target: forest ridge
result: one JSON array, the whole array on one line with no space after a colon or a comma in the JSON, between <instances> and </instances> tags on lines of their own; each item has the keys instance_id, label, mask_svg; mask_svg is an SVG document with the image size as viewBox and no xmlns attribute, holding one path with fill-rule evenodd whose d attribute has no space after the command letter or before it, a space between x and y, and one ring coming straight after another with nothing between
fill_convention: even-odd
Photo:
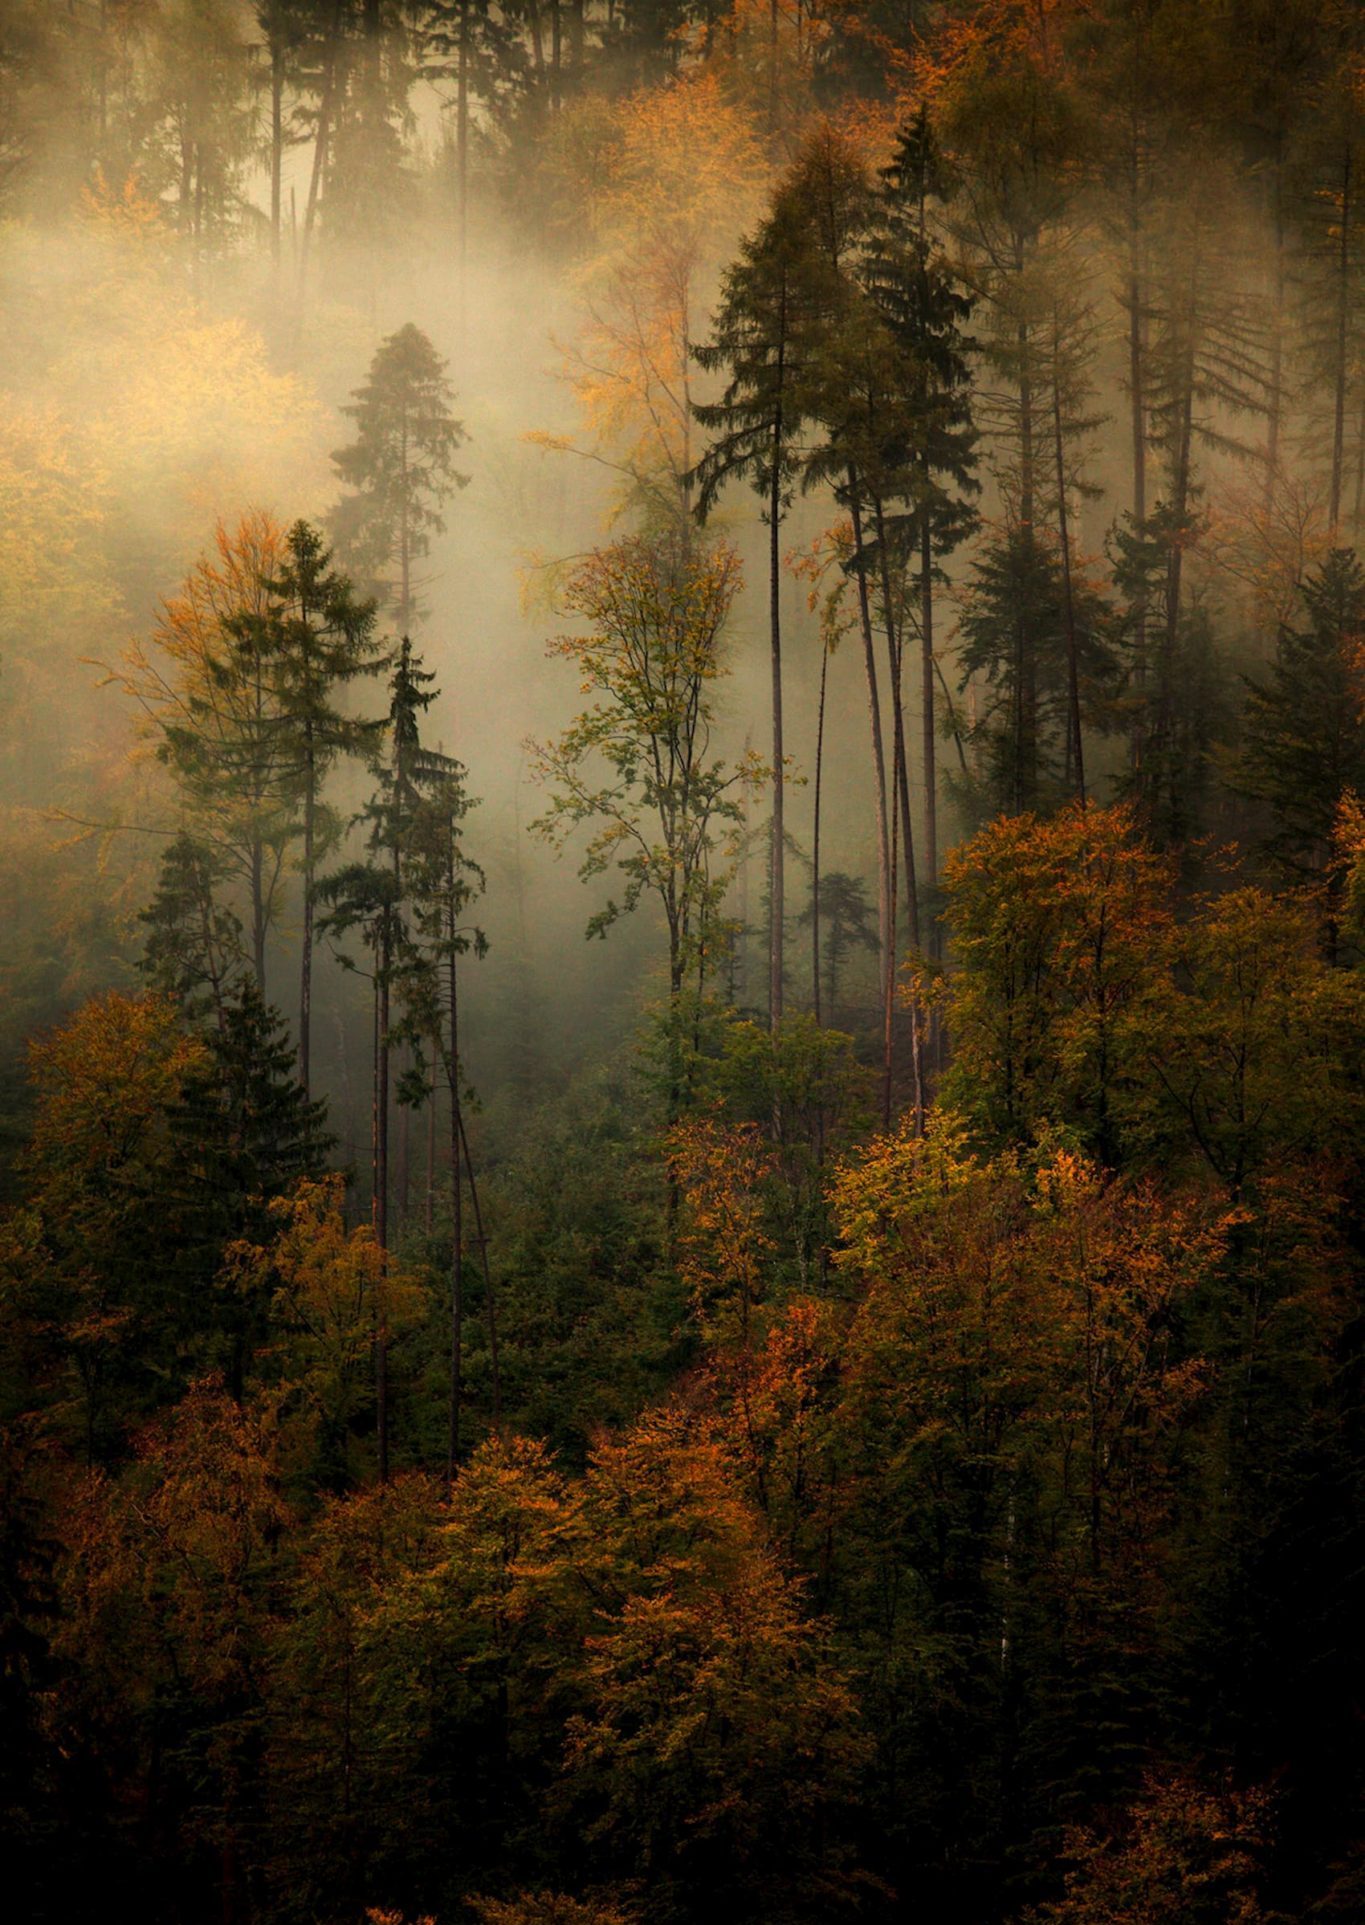
<instances>
[{"instance_id":1,"label":"forest ridge","mask_svg":"<svg viewBox=\"0 0 1365 1925\"><path fill-rule=\"evenodd\" d=\"M0 0L0 1797L15 1916L174 1925L829 1925L1285 1925L1365 1916L1365 562L1365 12L1339 0Z\"/></svg>"}]
</instances>

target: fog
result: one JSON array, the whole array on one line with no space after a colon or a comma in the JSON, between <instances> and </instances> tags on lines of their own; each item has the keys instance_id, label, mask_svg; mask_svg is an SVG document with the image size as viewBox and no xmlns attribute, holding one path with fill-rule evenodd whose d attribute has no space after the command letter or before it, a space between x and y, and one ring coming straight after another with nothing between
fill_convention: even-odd
<instances>
[{"instance_id":1,"label":"fog","mask_svg":"<svg viewBox=\"0 0 1365 1925\"><path fill-rule=\"evenodd\" d=\"M282 166L279 259L269 239L270 179L259 96L231 167L232 191L190 237L169 137L109 174L118 86L156 60L154 24L142 23L105 73L96 132L78 32L53 35L50 63L26 93L21 35L8 65L15 107L30 114L9 180L0 305L7 333L0 457L6 524L0 627L7 827L8 1051L95 985L134 981L141 909L178 806L113 670L215 536L249 509L325 523L341 492L329 458L351 433L343 411L383 339L412 322L446 360L470 483L443 505L447 526L419 565L421 613L412 637L440 684L426 739L464 762L477 804L467 842L488 876L478 915L490 954L469 970L466 1046L472 1079L493 1105L529 1035L547 1083L627 1044L661 982L661 923L650 905L594 943L582 931L608 890L530 832L545 803L530 748L563 728L581 703L572 668L547 654L563 567L635 526L610 467L621 441L587 419L571 375L613 264L647 263L662 234L688 234L687 335L706 339L723 271L823 111L784 41L790 117L775 138L745 138L753 167L722 186L664 167L636 203L612 186L610 119L708 84L704 60L601 73L554 130L473 105L467 239L460 241L452 84L409 75L377 218L306 227L315 153L297 85ZM1329 540L1324 453L1333 403L1318 362L1308 240L1286 253L1263 173L1220 136L1219 150L1174 214L1153 212L1143 271L1160 284L1163 250L1198 228L1231 310L1252 312L1250 360L1282 357L1277 468L1264 468L1265 414L1235 409L1214 380L1196 398L1201 529L1186 562L1187 607L1207 610L1222 683L1265 662L1302 570ZM1055 226L1078 371L1067 395L1067 493L1079 574L1109 583L1108 533L1132 504L1121 245L1109 182L1094 170ZM1019 402L989 351L1003 326L979 245L979 193L970 159L937 223L943 256L985 291L975 317L981 530L947 557L937 612L940 685L970 721L981 685L960 689L958 614L981 542L1017 513L1010 437ZM821 644L806 585L787 569L780 584L789 781L789 970L796 1004L810 1000L806 940L796 922L807 893ZM752 490L733 483L711 524L739 547L747 581L728 628L718 747L730 757L769 742L766 535ZM875 883L874 799L862 663L850 635L829 663L822 865ZM750 920L731 988L762 1017L763 800L753 801L756 838L729 897ZM187 9L176 56L211 68L226 43L263 59L252 8ZM364 1029L358 988L321 958L318 998L325 1081L341 1077L327 1037ZM859 115L837 108L871 168L885 162L909 85ZM796 492L781 528L784 553L803 552L841 511L820 487ZM1121 731L1091 741L1092 791L1102 797L1124 774ZM291 897L272 942L271 969L282 1004L299 917ZM1357 520L1362 442L1353 394L1339 461ZM731 139L745 112L742 57L710 108ZM855 953L850 1001L873 1019L875 960ZM905 687L911 784L920 783L918 685ZM360 807L365 773L354 765L336 776L338 806ZM945 793L941 850L974 826ZM692 368L693 399L715 398L724 382ZM1226 807L1215 800L1202 827L1227 827ZM1164 488L1153 451L1149 497ZM15 35L33 10L11 8Z\"/></svg>"}]
</instances>

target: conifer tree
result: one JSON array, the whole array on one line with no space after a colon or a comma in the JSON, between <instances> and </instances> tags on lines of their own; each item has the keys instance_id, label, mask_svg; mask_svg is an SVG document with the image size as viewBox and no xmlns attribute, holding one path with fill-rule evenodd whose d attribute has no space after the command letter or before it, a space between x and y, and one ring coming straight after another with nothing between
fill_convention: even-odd
<instances>
[{"instance_id":1,"label":"conifer tree","mask_svg":"<svg viewBox=\"0 0 1365 1925\"><path fill-rule=\"evenodd\" d=\"M191 1022L211 1014L221 1035L226 1023L226 1003L237 974L246 963L241 920L217 900L227 870L210 846L184 831L163 851L155 896L137 919L147 927L140 967L151 986L174 999Z\"/></svg>"},{"instance_id":2,"label":"conifer tree","mask_svg":"<svg viewBox=\"0 0 1365 1925\"><path fill-rule=\"evenodd\" d=\"M930 223L934 212L947 204L952 184L923 104L901 130L892 160L882 172L877 218L862 279L905 359L906 391L899 397L907 479L903 505L886 516L886 530L901 568L913 558L917 567L925 817L921 853L921 883L931 891L935 888L938 858L934 629L934 585L941 578L940 559L962 543L976 523L970 500L980 490L974 474L976 437L971 402L972 376L968 356L973 344L963 331L976 303L954 276Z\"/></svg>"},{"instance_id":3,"label":"conifer tree","mask_svg":"<svg viewBox=\"0 0 1365 1925\"><path fill-rule=\"evenodd\" d=\"M1282 628L1268 679L1248 680L1243 745L1234 770L1240 791L1268 805L1274 825L1265 846L1288 875L1303 880L1339 879L1333 865L1334 831L1343 794L1365 794L1365 721L1362 717L1362 650L1365 646L1365 569L1351 550L1336 549L1303 584L1300 593L1307 626Z\"/></svg>"},{"instance_id":4,"label":"conifer tree","mask_svg":"<svg viewBox=\"0 0 1365 1925\"><path fill-rule=\"evenodd\" d=\"M704 522L727 479L745 476L763 500L763 518L768 530L772 751L772 806L769 845L769 1017L774 1030L781 1024L783 1000L785 781L780 590L780 533L799 461L794 451L808 397L803 397L804 361L809 354L810 296L806 236L790 199L778 199L756 235L741 242L739 258L727 271L710 343L693 350L702 369L727 371L729 378L720 402L693 407L697 420L715 436L695 471L698 518Z\"/></svg>"},{"instance_id":5,"label":"conifer tree","mask_svg":"<svg viewBox=\"0 0 1365 1925\"><path fill-rule=\"evenodd\" d=\"M331 568L332 555L316 528L300 520L287 533L284 563L269 585L277 604L272 614L274 673L281 716L296 766L303 897L303 920L298 1038L300 1079L306 1092L310 1086L312 962L315 882L317 858L335 841L338 824L320 800L324 779L340 753L362 754L380 724L346 715L336 704L339 691L358 677L376 672L380 666L373 602L356 600L349 579Z\"/></svg>"},{"instance_id":6,"label":"conifer tree","mask_svg":"<svg viewBox=\"0 0 1365 1925\"><path fill-rule=\"evenodd\" d=\"M435 698L434 679L404 636L391 667L385 751L375 761L376 790L356 821L367 828L368 857L348 864L319 882L318 897L327 907L318 927L326 934L358 934L369 955L373 1005L373 1060L371 1148L372 1214L377 1241L386 1256L389 1248L389 1113L391 1093L391 1049L399 1028L392 1020L392 997L413 960L406 868L409 842L427 793L451 771L450 759L423 747L419 718ZM387 1331L381 1326L376 1349L380 1481L388 1476ZM342 953L343 967L357 967Z\"/></svg>"},{"instance_id":7,"label":"conifer tree","mask_svg":"<svg viewBox=\"0 0 1365 1925\"><path fill-rule=\"evenodd\" d=\"M445 376L446 364L425 334L409 323L381 343L347 413L356 424L356 440L332 455L337 475L351 489L333 514L333 531L342 553L391 599L399 633L409 633L417 612L412 564L429 554L431 536L444 531L443 503L470 478L456 471L455 456L466 439L464 427L450 412L453 391Z\"/></svg>"}]
</instances>

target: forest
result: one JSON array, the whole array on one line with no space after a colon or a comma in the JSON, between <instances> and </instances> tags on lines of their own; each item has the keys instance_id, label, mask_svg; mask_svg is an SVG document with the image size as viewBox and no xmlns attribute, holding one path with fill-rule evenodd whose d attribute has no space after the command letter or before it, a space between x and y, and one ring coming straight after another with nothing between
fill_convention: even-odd
<instances>
[{"instance_id":1,"label":"forest","mask_svg":"<svg viewBox=\"0 0 1365 1925\"><path fill-rule=\"evenodd\" d=\"M0 0L0 1862L9 1917L137 1925L1347 1925L1365 1913L1365 10L1344 0Z\"/></svg>"}]
</instances>

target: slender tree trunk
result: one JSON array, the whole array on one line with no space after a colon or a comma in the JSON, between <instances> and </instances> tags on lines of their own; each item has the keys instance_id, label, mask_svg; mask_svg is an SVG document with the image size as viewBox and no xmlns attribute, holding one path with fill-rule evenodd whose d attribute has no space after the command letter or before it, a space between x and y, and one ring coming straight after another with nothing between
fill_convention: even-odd
<instances>
[{"instance_id":1,"label":"slender tree trunk","mask_svg":"<svg viewBox=\"0 0 1365 1925\"><path fill-rule=\"evenodd\" d=\"M854 467L849 467L848 478L860 622L863 643L874 766L878 868L879 958L883 1017L892 996L894 965L894 930L892 924L892 890L888 798L883 737L870 605L863 551L861 508L858 479ZM889 1092L884 1092L883 1125L889 1127Z\"/></svg>"},{"instance_id":2,"label":"slender tree trunk","mask_svg":"<svg viewBox=\"0 0 1365 1925\"><path fill-rule=\"evenodd\" d=\"M1035 474L1032 355L1030 331L1027 322L1020 322L1017 326L1020 461L1020 520L1026 529L1032 530L1035 513ZM1019 264L1021 273L1023 265L1021 256Z\"/></svg>"},{"instance_id":3,"label":"slender tree trunk","mask_svg":"<svg viewBox=\"0 0 1365 1925\"><path fill-rule=\"evenodd\" d=\"M306 205L299 265L300 288L305 281L322 185L327 165L339 52L342 0L335 0L328 32L325 62L308 195Z\"/></svg>"},{"instance_id":4,"label":"slender tree trunk","mask_svg":"<svg viewBox=\"0 0 1365 1925\"><path fill-rule=\"evenodd\" d=\"M448 1078L450 1099L450 1155L452 1194L452 1219L448 1444L445 1484L449 1493L457 1469L460 1446L463 1334L463 1184L461 1166L463 1131L459 1067L458 970L453 946L447 961L447 992L449 1008L450 1041Z\"/></svg>"},{"instance_id":5,"label":"slender tree trunk","mask_svg":"<svg viewBox=\"0 0 1365 1925\"><path fill-rule=\"evenodd\" d=\"M781 1027L783 1015L783 974L785 919L784 876L785 845L783 711L780 600L781 455L782 428L780 411L775 425L769 507L770 629L773 777L770 861L769 948L769 1026L775 1034Z\"/></svg>"},{"instance_id":6,"label":"slender tree trunk","mask_svg":"<svg viewBox=\"0 0 1365 1925\"><path fill-rule=\"evenodd\" d=\"M263 874L264 852L262 843L258 837L252 839L250 855L250 882L253 964L253 970L257 987L263 1000L266 996L266 919L264 881Z\"/></svg>"},{"instance_id":7,"label":"slender tree trunk","mask_svg":"<svg viewBox=\"0 0 1365 1925\"><path fill-rule=\"evenodd\" d=\"M374 1066L372 1129L372 1221L380 1255L381 1284L379 1316L375 1347L377 1437L379 1482L386 1485L389 1473L387 1288L388 1284L388 1167L389 1007L389 943L385 936L376 947Z\"/></svg>"},{"instance_id":8,"label":"slender tree trunk","mask_svg":"<svg viewBox=\"0 0 1365 1925\"><path fill-rule=\"evenodd\" d=\"M468 210L469 202L469 12L470 0L461 0L458 50L456 128L458 292L458 318L460 337L463 342L467 319Z\"/></svg>"},{"instance_id":9,"label":"slender tree trunk","mask_svg":"<svg viewBox=\"0 0 1365 1925\"><path fill-rule=\"evenodd\" d=\"M1329 510L1330 535L1333 542L1337 541L1340 519L1343 475L1350 307L1350 237L1353 185L1352 148L1349 140L1344 146L1342 160L1334 380L1333 442Z\"/></svg>"},{"instance_id":10,"label":"slender tree trunk","mask_svg":"<svg viewBox=\"0 0 1365 1925\"><path fill-rule=\"evenodd\" d=\"M827 644L822 647L822 658L818 710L814 779L812 859L812 968L813 1012L817 1025L822 1024L821 973L821 855L823 754L829 651ZM834 1020L831 992L830 1021Z\"/></svg>"},{"instance_id":11,"label":"slender tree trunk","mask_svg":"<svg viewBox=\"0 0 1365 1925\"><path fill-rule=\"evenodd\" d=\"M900 838L905 866L907 922L910 945L917 949L919 945L918 893L913 832L910 812L907 751L905 739L901 632L895 616L882 498L874 494L872 501L878 544L885 631L888 653L888 675L893 724L893 762L895 803L900 815Z\"/></svg>"},{"instance_id":12,"label":"slender tree trunk","mask_svg":"<svg viewBox=\"0 0 1365 1925\"><path fill-rule=\"evenodd\" d=\"M932 956L937 957L941 948L941 934L937 918L932 909L932 900L937 888L938 831L937 824L937 767L936 740L932 531L927 510L922 515L920 533L920 598L922 747L925 806L923 862L926 888L931 897L931 922L928 947Z\"/></svg>"},{"instance_id":13,"label":"slender tree trunk","mask_svg":"<svg viewBox=\"0 0 1365 1925\"><path fill-rule=\"evenodd\" d=\"M494 1429L501 1432L502 1408L499 1339L495 1299L488 1256L488 1243L467 1135L462 1115L460 1127L475 1223L475 1232L481 1255L481 1266L485 1295L485 1309L490 1351L490 1372Z\"/></svg>"},{"instance_id":14,"label":"slender tree trunk","mask_svg":"<svg viewBox=\"0 0 1365 1925\"><path fill-rule=\"evenodd\" d=\"M437 1107L436 1088L434 1082L427 1103L426 1173L423 1221L425 1234L430 1240L434 1225L434 1200L437 1138Z\"/></svg>"},{"instance_id":15,"label":"slender tree trunk","mask_svg":"<svg viewBox=\"0 0 1365 1925\"><path fill-rule=\"evenodd\" d=\"M411 594L410 573L411 551L409 500L408 416L406 404L402 411L400 437L400 597L399 626L401 635L405 638L409 637L411 620Z\"/></svg>"},{"instance_id":16,"label":"slender tree trunk","mask_svg":"<svg viewBox=\"0 0 1365 1925\"><path fill-rule=\"evenodd\" d=\"M311 1044L311 992L314 915L314 875L316 762L311 722L305 730L305 776L302 877L303 889L303 917L300 983L299 1058L300 1081L306 1095L310 1090Z\"/></svg>"},{"instance_id":17,"label":"slender tree trunk","mask_svg":"<svg viewBox=\"0 0 1365 1925\"><path fill-rule=\"evenodd\" d=\"M1078 651L1067 500L1067 486L1060 390L1060 323L1055 305L1053 315L1053 433L1058 503L1058 528L1063 581L1063 605L1067 659L1068 691L1068 764L1076 798L1083 803L1086 792L1085 785L1080 700Z\"/></svg>"},{"instance_id":18,"label":"slender tree trunk","mask_svg":"<svg viewBox=\"0 0 1365 1925\"><path fill-rule=\"evenodd\" d=\"M1146 429L1144 300L1140 206L1140 161L1136 131L1133 142L1129 234L1129 273L1128 290L1129 330L1128 347L1132 465L1132 510L1135 534L1143 535L1147 516L1146 483L1147 434ZM1131 770L1140 771L1145 753L1144 689L1147 677L1147 591L1145 574L1140 571L1134 616L1135 634L1134 678L1138 691L1129 750Z\"/></svg>"},{"instance_id":19,"label":"slender tree trunk","mask_svg":"<svg viewBox=\"0 0 1365 1925\"><path fill-rule=\"evenodd\" d=\"M283 48L277 43L271 45L271 136L270 159L270 208L272 264L274 272L278 278L281 261L282 231L283 83L284 75Z\"/></svg>"},{"instance_id":20,"label":"slender tree trunk","mask_svg":"<svg viewBox=\"0 0 1365 1925\"><path fill-rule=\"evenodd\" d=\"M1276 145L1273 179L1273 229L1274 233L1273 284L1270 341L1271 352L1264 498L1267 504L1271 501L1279 471L1282 407L1286 262L1283 180L1283 140L1279 138Z\"/></svg>"}]
</instances>

